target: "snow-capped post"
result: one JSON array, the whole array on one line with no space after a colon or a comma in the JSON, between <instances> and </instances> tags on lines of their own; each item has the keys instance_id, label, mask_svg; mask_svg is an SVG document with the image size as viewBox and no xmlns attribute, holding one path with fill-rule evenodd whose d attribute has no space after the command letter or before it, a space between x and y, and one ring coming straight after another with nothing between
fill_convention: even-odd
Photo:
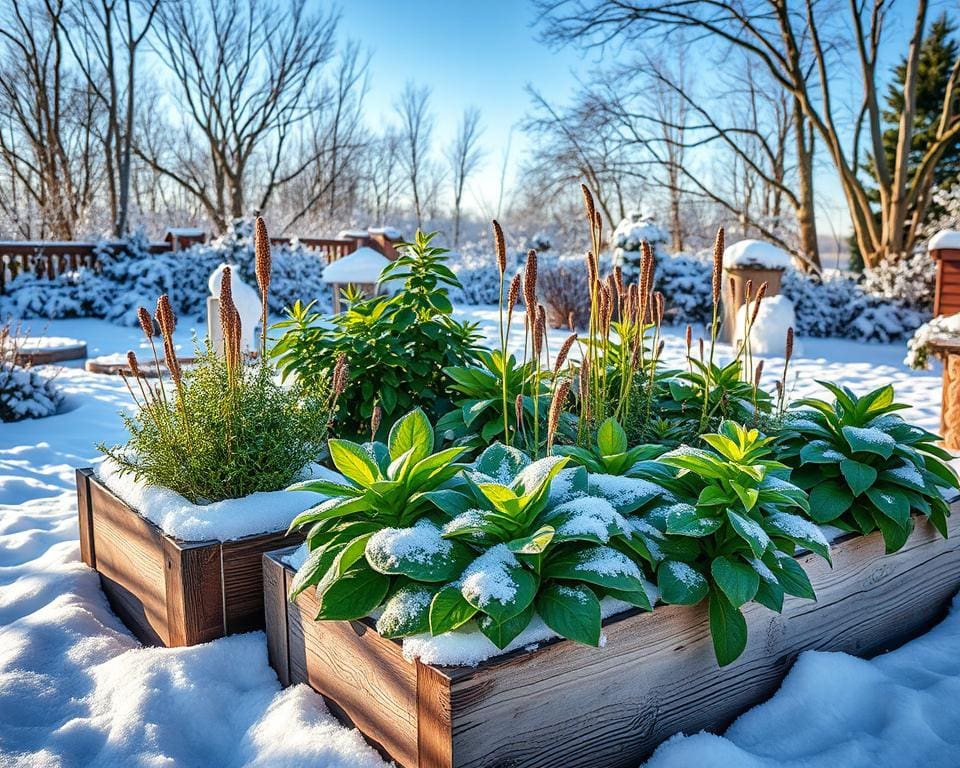
<instances>
[{"instance_id":1,"label":"snow-capped post","mask_svg":"<svg viewBox=\"0 0 960 768\"><path fill-rule=\"evenodd\" d=\"M928 241L928 250L931 256L937 263L936 282L934 300L934 316L955 314L960 311L960 231L952 230L941 230Z\"/></svg>"},{"instance_id":2,"label":"snow-capped post","mask_svg":"<svg viewBox=\"0 0 960 768\"><path fill-rule=\"evenodd\" d=\"M368 296L374 296L379 286L380 274L392 261L370 246L361 246L348 255L334 261L325 268L322 277L323 282L330 285L333 293L333 309L335 313L340 313L340 287L347 285L356 285Z\"/></svg>"},{"instance_id":3,"label":"snow-capped post","mask_svg":"<svg viewBox=\"0 0 960 768\"><path fill-rule=\"evenodd\" d=\"M260 321L261 311L261 302L259 294L236 274L236 270L231 270L231 286L234 300L240 315L241 325L241 349L245 352L256 352L257 348L255 331ZM219 354L223 352L224 344L223 330L220 322L219 301L221 278L227 264L221 264L211 274L207 284L211 294L207 299L208 337L214 350Z\"/></svg>"},{"instance_id":4,"label":"snow-capped post","mask_svg":"<svg viewBox=\"0 0 960 768\"><path fill-rule=\"evenodd\" d=\"M791 265L791 257L787 252L766 242L750 239L746 239L732 244L725 248L723 261L724 271L724 286L723 295L724 313L722 337L725 341L733 343L736 337L737 315L739 309L745 303L747 282L752 281L754 296L762 283L766 283L766 298L779 295L783 273Z\"/></svg>"}]
</instances>

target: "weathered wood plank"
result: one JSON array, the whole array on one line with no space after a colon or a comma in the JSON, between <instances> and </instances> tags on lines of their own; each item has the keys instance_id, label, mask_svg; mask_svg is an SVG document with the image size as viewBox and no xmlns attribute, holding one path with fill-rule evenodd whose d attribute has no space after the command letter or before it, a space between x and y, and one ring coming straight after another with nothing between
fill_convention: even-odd
<instances>
[{"instance_id":1,"label":"weathered wood plank","mask_svg":"<svg viewBox=\"0 0 960 768\"><path fill-rule=\"evenodd\" d=\"M283 565L264 553L262 557L263 588L265 612L265 623L268 645L268 658L271 665L277 673L281 685L285 687L291 685L287 639L287 618L286 577ZM293 548L288 548L276 553L279 557L289 553Z\"/></svg>"},{"instance_id":2,"label":"weathered wood plank","mask_svg":"<svg viewBox=\"0 0 960 768\"><path fill-rule=\"evenodd\" d=\"M82 562L92 568L96 568L95 553L93 534L92 512L90 497L90 478L94 472L88 468L81 468L76 470L76 481L78 497L78 518L80 553Z\"/></svg>"},{"instance_id":3,"label":"weathered wood plank","mask_svg":"<svg viewBox=\"0 0 960 768\"><path fill-rule=\"evenodd\" d=\"M452 735L450 687L450 679L444 676L432 667L416 660L417 682L418 754L418 765L422 768L451 768L454 764L454 746Z\"/></svg>"},{"instance_id":4,"label":"weathered wood plank","mask_svg":"<svg viewBox=\"0 0 960 768\"><path fill-rule=\"evenodd\" d=\"M415 666L403 658L399 644L380 637L372 627L361 622L314 622L318 609L314 588L300 594L295 604L287 606L290 683L305 682L324 696L333 712L342 720L358 728L373 745L391 756L404 766L417 765L418 754L417 701L417 674ZM286 594L292 572L287 570Z\"/></svg>"},{"instance_id":5,"label":"weathered wood plank","mask_svg":"<svg viewBox=\"0 0 960 768\"><path fill-rule=\"evenodd\" d=\"M92 537L96 554L96 567L101 577L101 584L115 612L143 643L167 645L169 636L167 624L165 567L162 535L157 528L140 516L134 513L118 498L98 482L89 482L89 497L92 510Z\"/></svg>"},{"instance_id":6,"label":"weathered wood plank","mask_svg":"<svg viewBox=\"0 0 960 768\"><path fill-rule=\"evenodd\" d=\"M264 620L264 596L262 580L262 557L266 552L301 543L304 534L295 533L288 537L283 531L246 537L222 543L223 595L225 610L225 625L227 634L245 632L262 628Z\"/></svg>"},{"instance_id":7,"label":"weathered wood plank","mask_svg":"<svg viewBox=\"0 0 960 768\"><path fill-rule=\"evenodd\" d=\"M164 557L165 563L168 627L168 646L173 647L194 645L225 636L224 606L221 573L221 546L217 541L195 543L188 545L183 545L168 537L164 537Z\"/></svg>"}]
</instances>

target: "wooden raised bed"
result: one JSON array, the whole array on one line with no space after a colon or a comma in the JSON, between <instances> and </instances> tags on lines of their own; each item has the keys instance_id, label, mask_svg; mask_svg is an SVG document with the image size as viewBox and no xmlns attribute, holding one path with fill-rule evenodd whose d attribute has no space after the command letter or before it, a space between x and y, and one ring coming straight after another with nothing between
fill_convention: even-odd
<instances>
[{"instance_id":1,"label":"wooden raised bed","mask_svg":"<svg viewBox=\"0 0 960 768\"><path fill-rule=\"evenodd\" d=\"M173 647L200 644L229 634L260 629L264 627L264 611L261 558L266 551L300 542L300 535L286 536L283 531L250 536L230 541L181 541L170 536L126 504L98 480L91 469L77 469L77 483L81 559L100 574L101 585L114 611L144 644Z\"/></svg>"},{"instance_id":2,"label":"wooden raised bed","mask_svg":"<svg viewBox=\"0 0 960 768\"><path fill-rule=\"evenodd\" d=\"M950 450L960 449L960 339L934 339L928 343L930 354L940 358L943 364L940 433L943 438L943 446Z\"/></svg>"},{"instance_id":3,"label":"wooden raised bed","mask_svg":"<svg viewBox=\"0 0 960 768\"><path fill-rule=\"evenodd\" d=\"M949 540L942 539L924 519L918 519L915 531L903 551L885 556L881 535L843 537L833 544L834 569L814 555L797 556L817 589L818 603L787 597L782 615L751 603L744 610L750 633L747 649L737 661L722 669L715 662L705 607L660 606L652 613L627 612L605 621L606 646L600 650L557 639L532 652L519 651L486 661L477 667L439 667L403 659L400 643L379 637L370 622L315 622L315 590L306 590L290 605L285 597L294 572L279 559L287 550L263 556L269 657L283 685L306 683L322 694L338 717L360 729L371 743L402 765L435 768L497 766L637 766L664 740L679 732L721 731L746 709L772 696L800 651L815 649L869 656L891 649L918 635L942 618L960 581L960 505L954 501Z\"/></svg>"}]
</instances>

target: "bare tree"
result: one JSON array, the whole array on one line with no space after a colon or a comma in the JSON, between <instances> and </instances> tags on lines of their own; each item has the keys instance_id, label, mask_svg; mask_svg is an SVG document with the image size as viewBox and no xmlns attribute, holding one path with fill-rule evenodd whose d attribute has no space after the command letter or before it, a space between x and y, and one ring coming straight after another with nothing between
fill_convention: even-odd
<instances>
[{"instance_id":1,"label":"bare tree","mask_svg":"<svg viewBox=\"0 0 960 768\"><path fill-rule=\"evenodd\" d=\"M366 156L364 176L369 192L368 206L377 224L386 225L393 212L397 195L402 185L400 156L401 150L401 139L395 128L388 127L380 137L375 140Z\"/></svg>"},{"instance_id":2,"label":"bare tree","mask_svg":"<svg viewBox=\"0 0 960 768\"><path fill-rule=\"evenodd\" d=\"M113 235L119 236L127 232L134 126L138 88L137 71L138 51L146 38L160 5L160 0L145 0L140 4L127 0L92 0L72 3L68 15L59 18L59 31L68 45L89 89L95 96L105 114L105 128L99 137L103 148L105 179L109 201Z\"/></svg>"},{"instance_id":3,"label":"bare tree","mask_svg":"<svg viewBox=\"0 0 960 768\"><path fill-rule=\"evenodd\" d=\"M407 179L414 206L418 229L422 226L424 209L424 198L428 184L427 171L429 164L430 144L434 120L429 108L430 90L427 86L419 88L408 82L395 105L395 110L400 120L400 135L402 150L400 157Z\"/></svg>"},{"instance_id":4,"label":"bare tree","mask_svg":"<svg viewBox=\"0 0 960 768\"><path fill-rule=\"evenodd\" d=\"M335 14L308 16L304 0L281 4L263 0L198 0L194 2L163 2L153 43L177 83L179 104L186 120L182 137L165 145L149 144L136 149L146 162L195 196L214 225L222 231L230 218L265 209L278 187L298 176L317 159L314 154L299 158L292 166L284 161L288 143L311 115L325 108L326 93L321 87L321 72L334 53Z\"/></svg>"},{"instance_id":5,"label":"bare tree","mask_svg":"<svg viewBox=\"0 0 960 768\"><path fill-rule=\"evenodd\" d=\"M8 0L2 7L0 34L0 156L6 181L0 193L0 206L7 214L13 227L22 235L72 239L92 203L100 171L92 136L92 127L97 115L95 98L69 70L64 42L58 33L65 13L64 0Z\"/></svg>"},{"instance_id":6,"label":"bare tree","mask_svg":"<svg viewBox=\"0 0 960 768\"><path fill-rule=\"evenodd\" d=\"M930 202L935 169L945 152L960 134L957 88L960 77L960 59L951 72L937 130L918 165L906 162L912 146L919 57L928 8L927 0L902 4L913 11L904 69L903 102L898 128L898 141L892 164L884 162L882 112L878 96L879 54L891 55L890 37L901 30L889 28L894 0L852 0L843 11L841 4L804 0L790 6L782 0L664 0L659 2L612 0L539 0L546 19L546 36L556 41L577 41L590 45L607 45L655 38L660 46L670 35L691 30L741 50L765 67L775 82L792 96L794 121L803 117L812 127L795 127L794 134L801 160L809 160L811 152L810 130L819 136L834 167L848 207L857 244L868 269L887 259L897 259L912 250ZM864 159L871 159L878 171L879 215L875 212L862 171ZM859 101L843 98L848 89L835 87L849 79L852 59L862 91ZM803 215L812 219L812 200L804 196Z\"/></svg>"},{"instance_id":7,"label":"bare tree","mask_svg":"<svg viewBox=\"0 0 960 768\"><path fill-rule=\"evenodd\" d=\"M454 200L454 228L453 243L454 247L459 246L461 217L463 196L467 180L478 168L483 158L483 151L478 145L482 130L480 123L480 111L474 106L465 110L460 121L456 137L447 152L447 159L450 166Z\"/></svg>"}]
</instances>

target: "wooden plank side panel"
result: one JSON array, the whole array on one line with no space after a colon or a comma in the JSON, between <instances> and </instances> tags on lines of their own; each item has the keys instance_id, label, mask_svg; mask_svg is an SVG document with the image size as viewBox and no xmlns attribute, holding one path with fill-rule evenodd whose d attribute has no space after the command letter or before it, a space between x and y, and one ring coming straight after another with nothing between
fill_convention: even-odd
<instances>
[{"instance_id":1,"label":"wooden plank side panel","mask_svg":"<svg viewBox=\"0 0 960 768\"><path fill-rule=\"evenodd\" d=\"M90 482L89 495L92 512L92 537L95 543L97 569L100 574L102 586L115 612L143 643L154 645L166 645L169 637L167 622L165 564L163 544L164 537L158 528L131 510L119 499L99 483Z\"/></svg>"},{"instance_id":2,"label":"wooden plank side panel","mask_svg":"<svg viewBox=\"0 0 960 768\"><path fill-rule=\"evenodd\" d=\"M90 479L93 474L93 470L89 468L81 468L76 470L76 480L78 503L78 517L79 539L81 559L85 564L92 568L96 568L95 551L93 536L92 513L90 497Z\"/></svg>"},{"instance_id":3,"label":"wooden plank side panel","mask_svg":"<svg viewBox=\"0 0 960 768\"><path fill-rule=\"evenodd\" d=\"M173 647L195 645L216 639L225 635L223 592L222 588L220 542L210 542L191 544L182 544L165 536L164 545L168 627L168 646Z\"/></svg>"},{"instance_id":4,"label":"wooden plank side panel","mask_svg":"<svg viewBox=\"0 0 960 768\"><path fill-rule=\"evenodd\" d=\"M303 539L303 534L293 534L288 537L283 531L247 537L222 543L223 595L225 610L225 625L227 634L245 632L264 628L263 555L268 552L300 543Z\"/></svg>"},{"instance_id":5,"label":"wooden plank side panel","mask_svg":"<svg viewBox=\"0 0 960 768\"><path fill-rule=\"evenodd\" d=\"M293 550L286 549L272 554L268 553L262 556L263 584L265 611L265 624L268 648L268 659L271 666L277 673L281 685L285 687L290 685L289 657L288 650L286 580L284 565L277 559Z\"/></svg>"},{"instance_id":6,"label":"wooden plank side panel","mask_svg":"<svg viewBox=\"0 0 960 768\"><path fill-rule=\"evenodd\" d=\"M885 557L880 535L852 538L834 546L834 570L812 555L802 558L818 593L818 603L788 597L782 616L751 603L744 611L750 631L749 647L738 661L722 669L715 662L704 607L661 606L655 611L606 624L607 644L602 651L559 641L532 654L520 655L454 675L451 698L454 765L472 767L501 765L636 766L662 741L679 731L721 730L743 711L772 695L798 653L806 649L839 650L870 656L919 634L942 617L960 581L960 517L955 509L950 539L942 540L922 519L905 550Z\"/></svg>"},{"instance_id":7,"label":"wooden plank side panel","mask_svg":"<svg viewBox=\"0 0 960 768\"><path fill-rule=\"evenodd\" d=\"M415 767L418 763L417 695L417 671L415 665L403 659L399 644L383 638L362 622L314 622L318 607L313 588L302 593L287 609L290 683L305 682L324 696L332 712L342 720L359 728L371 744L404 766ZM293 573L286 569L285 595Z\"/></svg>"},{"instance_id":8,"label":"wooden plank side panel","mask_svg":"<svg viewBox=\"0 0 960 768\"><path fill-rule=\"evenodd\" d=\"M455 763L455 751L452 736L452 721L450 687L450 679L429 665L421 663L418 659L416 663L417 675L418 758L418 768L452 768Z\"/></svg>"}]
</instances>

